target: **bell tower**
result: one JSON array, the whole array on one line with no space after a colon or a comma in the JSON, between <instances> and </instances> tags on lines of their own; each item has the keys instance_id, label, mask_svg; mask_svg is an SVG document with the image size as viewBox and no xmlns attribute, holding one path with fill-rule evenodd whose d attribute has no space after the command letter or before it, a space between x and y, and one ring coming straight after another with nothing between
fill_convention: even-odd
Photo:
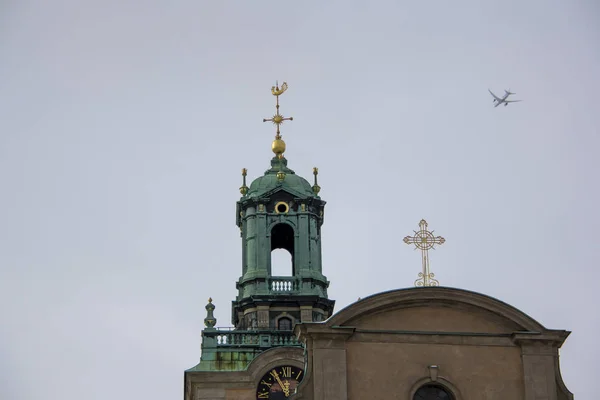
<instances>
[{"instance_id":1,"label":"bell tower","mask_svg":"<svg viewBox=\"0 0 600 400\"><path fill-rule=\"evenodd\" d=\"M283 117L279 112L279 96L286 91L288 85L284 82L281 87L277 85L271 89L276 99L276 113L272 118L262 120L273 122L277 129L272 149L275 154L271 161L271 168L251 183L250 187L246 186L246 169L242 170L243 184L240 190L242 197L237 203L236 216L242 239L242 274L237 283L238 295L232 303L232 323L236 329L251 329L288 330L297 322L315 322L324 320L330 316L335 303L327 297L328 281L322 273L321 242L321 228L323 223L325 202L319 196L320 188L317 183L318 168L313 168L314 180L313 185L290 169L284 154L286 147L280 132L280 125L285 121L294 119ZM287 276L274 276L271 260L271 252L278 249L287 250L291 258L291 274Z\"/></svg>"},{"instance_id":2,"label":"bell tower","mask_svg":"<svg viewBox=\"0 0 600 400\"><path fill-rule=\"evenodd\" d=\"M287 83L272 87L271 92L276 98L276 114L271 118L262 120L272 122L276 127L276 135L272 145L274 156L271 161L271 167L263 174L246 186L247 169L242 170L243 183L240 189L241 196L236 207L236 223L240 230L242 250L241 275L236 283L238 294L232 302L231 328L216 327L217 321L213 313L216 307L210 298L206 308L205 328L202 332L202 350L200 363L186 372L186 382L200 377L202 372L215 371L243 371L264 351L275 348L301 354L302 343L298 341L292 330L296 323L325 321L333 312L335 301L328 299L327 290L329 283L322 271L321 244L321 228L323 224L325 202L319 196L320 188L317 182L318 168L313 169L314 181L312 185L288 167L288 162L284 155L286 145L281 136L280 126L283 122L292 120L281 115L279 111L279 96L287 90ZM291 267L286 274L274 274L271 255L276 249L290 254Z\"/></svg>"}]
</instances>

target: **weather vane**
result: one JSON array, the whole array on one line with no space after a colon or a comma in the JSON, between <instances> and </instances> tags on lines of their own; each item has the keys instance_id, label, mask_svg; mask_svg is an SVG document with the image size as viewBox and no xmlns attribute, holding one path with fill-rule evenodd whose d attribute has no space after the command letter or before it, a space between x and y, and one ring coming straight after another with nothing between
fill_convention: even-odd
<instances>
[{"instance_id":1,"label":"weather vane","mask_svg":"<svg viewBox=\"0 0 600 400\"><path fill-rule=\"evenodd\" d=\"M419 223L420 231L414 231L415 235L413 236L407 236L403 239L406 244L414 244L416 248L421 250L422 254L422 271L418 275L419 278L415 281L415 286L419 287L424 286L439 286L439 282L434 278L434 274L430 272L428 252L429 249L434 249L436 244L442 245L446 240L441 236L435 237L433 235L433 231L427 231L427 223L423 218Z\"/></svg>"},{"instance_id":2,"label":"weather vane","mask_svg":"<svg viewBox=\"0 0 600 400\"><path fill-rule=\"evenodd\" d=\"M283 122L287 120L292 121L294 117L286 117L282 116L279 112L279 96L287 90L288 86L286 82L282 82L281 89L276 81L276 85L271 88L272 95L276 96L276 111L275 115L271 118L267 119L263 119L263 123L269 121L276 125L276 135L275 139L272 144L272 151L276 154L278 158L282 158L285 150L285 142L281 138L280 130L280 126Z\"/></svg>"}]
</instances>

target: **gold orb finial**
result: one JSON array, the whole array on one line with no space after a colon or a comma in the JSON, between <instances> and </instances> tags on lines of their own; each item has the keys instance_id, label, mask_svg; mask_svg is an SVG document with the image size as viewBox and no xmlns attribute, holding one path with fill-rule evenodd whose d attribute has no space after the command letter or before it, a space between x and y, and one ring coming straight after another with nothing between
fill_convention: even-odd
<instances>
[{"instance_id":1,"label":"gold orb finial","mask_svg":"<svg viewBox=\"0 0 600 400\"><path fill-rule=\"evenodd\" d=\"M272 150L276 155L279 158L281 158L286 149L286 145L284 141L282 140L280 135L279 134L272 143Z\"/></svg>"}]
</instances>

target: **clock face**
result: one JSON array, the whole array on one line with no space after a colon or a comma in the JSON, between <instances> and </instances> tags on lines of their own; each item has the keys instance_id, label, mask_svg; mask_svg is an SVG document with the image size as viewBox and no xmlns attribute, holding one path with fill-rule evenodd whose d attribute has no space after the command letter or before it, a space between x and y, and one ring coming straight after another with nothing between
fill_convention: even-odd
<instances>
[{"instance_id":1,"label":"clock face","mask_svg":"<svg viewBox=\"0 0 600 400\"><path fill-rule=\"evenodd\" d=\"M260 380L257 389L257 399L282 400L286 399L296 392L296 388L303 378L304 373L302 369L292 366L278 366L267 372Z\"/></svg>"}]
</instances>

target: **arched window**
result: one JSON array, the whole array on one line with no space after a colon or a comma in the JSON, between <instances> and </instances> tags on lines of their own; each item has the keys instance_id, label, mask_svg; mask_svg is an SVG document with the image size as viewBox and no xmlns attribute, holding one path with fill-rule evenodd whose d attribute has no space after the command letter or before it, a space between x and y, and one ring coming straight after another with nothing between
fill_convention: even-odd
<instances>
[{"instance_id":1,"label":"arched window","mask_svg":"<svg viewBox=\"0 0 600 400\"><path fill-rule=\"evenodd\" d=\"M454 398L449 391L442 387L438 385L427 384L418 389L413 398L413 400L454 400Z\"/></svg>"},{"instance_id":2,"label":"arched window","mask_svg":"<svg viewBox=\"0 0 600 400\"><path fill-rule=\"evenodd\" d=\"M278 320L278 330L281 330L288 331L292 330L292 322L290 318L286 317L283 317Z\"/></svg>"},{"instance_id":3,"label":"arched window","mask_svg":"<svg viewBox=\"0 0 600 400\"><path fill-rule=\"evenodd\" d=\"M271 233L271 276L283 276L290 277L295 275L294 264L294 230L289 224L279 223L272 228Z\"/></svg>"}]
</instances>

